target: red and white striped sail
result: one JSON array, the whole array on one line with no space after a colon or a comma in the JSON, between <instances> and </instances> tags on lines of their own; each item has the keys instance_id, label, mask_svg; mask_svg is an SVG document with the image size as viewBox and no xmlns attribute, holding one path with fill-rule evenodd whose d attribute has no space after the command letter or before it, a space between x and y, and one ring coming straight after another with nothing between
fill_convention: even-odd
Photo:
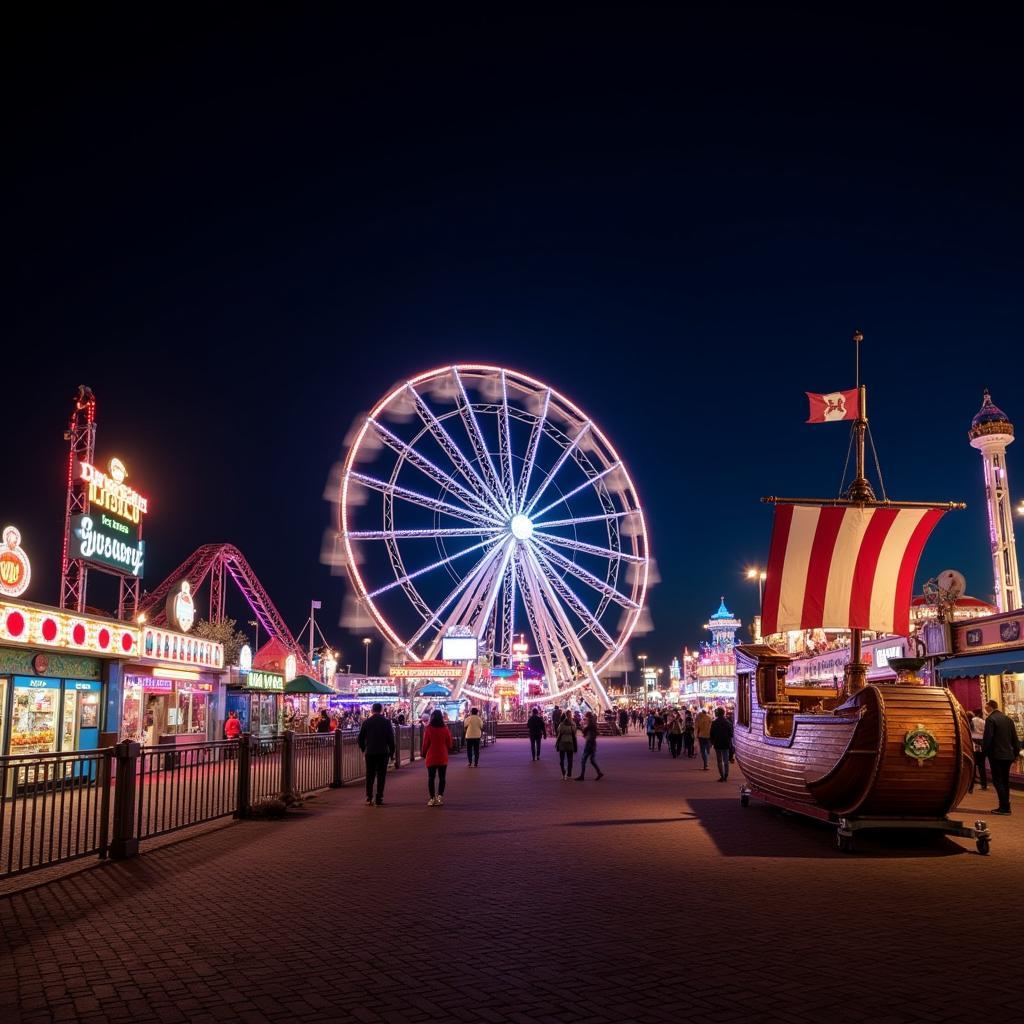
<instances>
[{"instance_id":1,"label":"red and white striped sail","mask_svg":"<svg viewBox=\"0 0 1024 1024\"><path fill-rule=\"evenodd\" d=\"M761 634L818 628L857 628L902 635L908 633L910 602L918 563L927 539L945 510L928 508L912 509L886 507L865 508L833 506L778 505L776 509L762 609Z\"/></svg>"}]
</instances>

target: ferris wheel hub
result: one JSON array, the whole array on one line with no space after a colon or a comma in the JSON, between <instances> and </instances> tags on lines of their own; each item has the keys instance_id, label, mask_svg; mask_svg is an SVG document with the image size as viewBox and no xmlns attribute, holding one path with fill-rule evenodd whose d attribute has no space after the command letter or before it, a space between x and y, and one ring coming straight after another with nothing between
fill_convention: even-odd
<instances>
[{"instance_id":1,"label":"ferris wheel hub","mask_svg":"<svg viewBox=\"0 0 1024 1024\"><path fill-rule=\"evenodd\" d=\"M520 541L527 541L532 537L534 529L533 524L529 517L521 513L516 515L511 519L510 528L512 533L515 538Z\"/></svg>"}]
</instances>

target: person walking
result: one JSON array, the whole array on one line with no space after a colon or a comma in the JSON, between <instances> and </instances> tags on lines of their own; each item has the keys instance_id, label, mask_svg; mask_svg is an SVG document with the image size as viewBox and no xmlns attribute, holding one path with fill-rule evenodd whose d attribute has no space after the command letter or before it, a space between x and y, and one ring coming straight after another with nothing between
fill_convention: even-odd
<instances>
[{"instance_id":1,"label":"person walking","mask_svg":"<svg viewBox=\"0 0 1024 1024\"><path fill-rule=\"evenodd\" d=\"M691 712L687 709L683 723L683 741L687 757L692 759L695 755L694 720Z\"/></svg>"},{"instance_id":2,"label":"person walking","mask_svg":"<svg viewBox=\"0 0 1024 1024\"><path fill-rule=\"evenodd\" d=\"M572 775L574 754L577 749L577 730L571 715L566 714L561 717L556 732L555 748L558 753L562 780L564 781Z\"/></svg>"},{"instance_id":3,"label":"person walking","mask_svg":"<svg viewBox=\"0 0 1024 1024\"><path fill-rule=\"evenodd\" d=\"M668 724L668 733L670 753L673 759L678 758L682 751L683 738L682 733L682 721L678 711L673 711Z\"/></svg>"},{"instance_id":4,"label":"person walking","mask_svg":"<svg viewBox=\"0 0 1024 1024\"><path fill-rule=\"evenodd\" d=\"M366 798L366 805L382 806L388 762L395 754L395 736L392 724L383 714L383 706L380 702L372 704L371 715L363 721L357 740L359 748L363 753L365 762Z\"/></svg>"},{"instance_id":5,"label":"person walking","mask_svg":"<svg viewBox=\"0 0 1024 1024\"><path fill-rule=\"evenodd\" d=\"M703 770L709 770L709 757L711 744L710 733L712 722L711 717L702 706L695 720L695 732L703 762Z\"/></svg>"},{"instance_id":6,"label":"person walking","mask_svg":"<svg viewBox=\"0 0 1024 1024\"><path fill-rule=\"evenodd\" d=\"M649 750L654 750L655 732L655 716L653 711L649 711L647 715L645 724L646 732L648 738Z\"/></svg>"},{"instance_id":7,"label":"person walking","mask_svg":"<svg viewBox=\"0 0 1024 1024\"><path fill-rule=\"evenodd\" d=\"M478 767L482 734L484 726L483 720L477 708L473 707L470 713L464 720L464 735L467 753L468 767Z\"/></svg>"},{"instance_id":8,"label":"person walking","mask_svg":"<svg viewBox=\"0 0 1024 1024\"><path fill-rule=\"evenodd\" d=\"M619 710L618 720L619 730L621 735L626 735L628 731L629 719L629 714L624 708Z\"/></svg>"},{"instance_id":9,"label":"person walking","mask_svg":"<svg viewBox=\"0 0 1024 1024\"><path fill-rule=\"evenodd\" d=\"M583 727L584 747L580 770L580 775L576 777L575 781L585 781L585 771L588 760L592 763L597 774L595 780L600 781L604 774L599 767L595 759L598 733L598 726L596 716L593 712L587 711Z\"/></svg>"},{"instance_id":10,"label":"person walking","mask_svg":"<svg viewBox=\"0 0 1024 1024\"><path fill-rule=\"evenodd\" d=\"M443 804L443 797L446 786L446 775L450 751L453 745L453 738L440 710L434 710L428 724L424 731L421 746L421 755L426 762L428 783L428 806L439 806Z\"/></svg>"},{"instance_id":11,"label":"person walking","mask_svg":"<svg viewBox=\"0 0 1024 1024\"><path fill-rule=\"evenodd\" d=\"M982 791L988 789L985 763L985 756L982 750L984 737L985 721L981 710L977 709L970 714L970 726L977 780L980 781ZM973 792L975 780L973 775L969 792Z\"/></svg>"},{"instance_id":12,"label":"person walking","mask_svg":"<svg viewBox=\"0 0 1024 1024\"><path fill-rule=\"evenodd\" d=\"M563 713L556 703L553 708L551 715L552 723L552 735L557 735L557 731L561 720L563 716Z\"/></svg>"},{"instance_id":13,"label":"person walking","mask_svg":"<svg viewBox=\"0 0 1024 1024\"><path fill-rule=\"evenodd\" d=\"M662 749L665 729L665 716L663 712L659 712L655 717L654 729L658 752Z\"/></svg>"},{"instance_id":14,"label":"person walking","mask_svg":"<svg viewBox=\"0 0 1024 1024\"><path fill-rule=\"evenodd\" d=\"M985 721L982 745L982 752L988 759L991 770L993 785L998 795L999 806L990 813L1005 815L1011 814L1009 779L1010 768L1021 752L1021 743L1013 721L1000 710L997 700L989 700L985 705L989 713Z\"/></svg>"},{"instance_id":15,"label":"person walking","mask_svg":"<svg viewBox=\"0 0 1024 1024\"><path fill-rule=\"evenodd\" d=\"M720 775L720 781L727 781L729 772L730 752L732 745L733 727L731 721L725 717L725 710L721 707L717 707L715 717L709 728L709 739L715 750L717 764Z\"/></svg>"},{"instance_id":16,"label":"person walking","mask_svg":"<svg viewBox=\"0 0 1024 1024\"><path fill-rule=\"evenodd\" d=\"M534 706L527 721L527 727L529 732L531 749L531 760L540 761L541 740L547 737L547 727L538 707Z\"/></svg>"}]
</instances>

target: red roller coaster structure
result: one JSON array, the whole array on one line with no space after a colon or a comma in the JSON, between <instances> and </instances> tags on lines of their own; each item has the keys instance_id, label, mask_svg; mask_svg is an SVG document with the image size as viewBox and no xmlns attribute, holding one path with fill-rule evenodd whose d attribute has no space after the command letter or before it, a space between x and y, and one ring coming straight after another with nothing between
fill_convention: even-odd
<instances>
[{"instance_id":1,"label":"red roller coaster structure","mask_svg":"<svg viewBox=\"0 0 1024 1024\"><path fill-rule=\"evenodd\" d=\"M225 617L225 585L228 574L245 598L256 618L269 635L279 640L294 654L301 671L310 671L307 654L294 637L240 550L231 544L215 543L200 547L153 591L146 594L140 602L139 611L146 615L147 621L159 625L165 622L165 604L167 595L173 585L182 580L188 580L194 594L209 579L209 621L217 623Z\"/></svg>"}]
</instances>

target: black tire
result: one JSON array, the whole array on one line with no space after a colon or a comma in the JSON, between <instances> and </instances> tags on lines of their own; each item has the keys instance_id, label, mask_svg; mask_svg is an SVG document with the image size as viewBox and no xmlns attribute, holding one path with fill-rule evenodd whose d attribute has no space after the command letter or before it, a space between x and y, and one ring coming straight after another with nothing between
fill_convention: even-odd
<instances>
[{"instance_id":1,"label":"black tire","mask_svg":"<svg viewBox=\"0 0 1024 1024\"><path fill-rule=\"evenodd\" d=\"M745 793L741 793L740 798L741 806L745 807L749 806L750 800L749 794Z\"/></svg>"},{"instance_id":2,"label":"black tire","mask_svg":"<svg viewBox=\"0 0 1024 1024\"><path fill-rule=\"evenodd\" d=\"M852 853L854 849L854 841L852 836L839 833L837 833L836 838L837 847L840 852L847 853Z\"/></svg>"},{"instance_id":3,"label":"black tire","mask_svg":"<svg viewBox=\"0 0 1024 1024\"><path fill-rule=\"evenodd\" d=\"M990 850L990 839L987 837L981 837L976 840L977 851L980 855L985 856L989 854Z\"/></svg>"}]
</instances>

